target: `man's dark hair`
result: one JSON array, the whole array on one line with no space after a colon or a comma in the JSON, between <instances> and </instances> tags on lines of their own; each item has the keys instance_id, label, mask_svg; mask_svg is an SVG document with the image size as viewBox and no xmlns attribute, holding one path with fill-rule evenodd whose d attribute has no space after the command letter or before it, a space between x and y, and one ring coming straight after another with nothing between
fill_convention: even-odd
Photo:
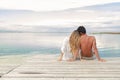
<instances>
[{"instance_id":1,"label":"man's dark hair","mask_svg":"<svg viewBox=\"0 0 120 80\"><path fill-rule=\"evenodd\" d=\"M83 34L81 33L86 34L86 30L84 26L80 26L77 28L77 32L78 30L79 34Z\"/></svg>"}]
</instances>

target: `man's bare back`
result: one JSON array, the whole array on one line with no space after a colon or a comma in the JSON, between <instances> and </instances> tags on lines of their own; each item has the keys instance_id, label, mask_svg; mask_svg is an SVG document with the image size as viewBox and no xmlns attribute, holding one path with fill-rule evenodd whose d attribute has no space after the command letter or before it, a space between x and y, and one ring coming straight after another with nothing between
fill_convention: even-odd
<instances>
[{"instance_id":1,"label":"man's bare back","mask_svg":"<svg viewBox=\"0 0 120 80\"><path fill-rule=\"evenodd\" d=\"M93 36L89 36L85 34L80 37L80 42L81 56L84 57L92 57L93 55L93 51L92 50L94 38Z\"/></svg>"},{"instance_id":2,"label":"man's bare back","mask_svg":"<svg viewBox=\"0 0 120 80\"><path fill-rule=\"evenodd\" d=\"M87 58L91 57L95 54L97 59L100 61L104 62L105 60L100 58L99 53L98 55L98 50L96 44L96 40L94 36L89 36L86 34L82 34L80 38L80 42L81 56L84 57L89 57Z\"/></svg>"},{"instance_id":3,"label":"man's bare back","mask_svg":"<svg viewBox=\"0 0 120 80\"><path fill-rule=\"evenodd\" d=\"M97 61L101 61L104 62L105 60L100 58L97 47L96 46L96 40L94 36L89 36L86 34L86 30L84 26L79 26L77 29L77 30L81 36L80 39L80 45L81 53L81 57L91 57L95 54L97 59L99 60ZM94 53L94 54L93 55L93 53ZM75 56L76 58L76 55Z\"/></svg>"}]
</instances>

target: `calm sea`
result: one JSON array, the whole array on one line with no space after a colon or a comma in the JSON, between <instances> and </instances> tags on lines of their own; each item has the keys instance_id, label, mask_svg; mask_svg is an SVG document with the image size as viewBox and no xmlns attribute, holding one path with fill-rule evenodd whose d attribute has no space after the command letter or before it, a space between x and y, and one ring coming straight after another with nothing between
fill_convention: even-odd
<instances>
[{"instance_id":1,"label":"calm sea","mask_svg":"<svg viewBox=\"0 0 120 80\"><path fill-rule=\"evenodd\" d=\"M70 35L70 33L0 33L0 56L5 55L9 55L26 54L60 54L60 49L62 42L64 38ZM100 56L105 57L120 57L120 35L118 34L91 34L89 35L94 35L96 38L97 42L97 46L99 50Z\"/></svg>"}]
</instances>

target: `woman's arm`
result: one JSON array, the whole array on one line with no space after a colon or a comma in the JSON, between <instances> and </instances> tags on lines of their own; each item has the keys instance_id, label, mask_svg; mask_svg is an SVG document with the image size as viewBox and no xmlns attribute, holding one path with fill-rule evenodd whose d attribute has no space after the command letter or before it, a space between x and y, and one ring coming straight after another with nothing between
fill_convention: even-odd
<instances>
[{"instance_id":1,"label":"woman's arm","mask_svg":"<svg viewBox=\"0 0 120 80\"><path fill-rule=\"evenodd\" d=\"M66 37L63 41L61 48L61 53L59 58L58 61L61 61L64 53L65 53L66 49L66 43L67 39Z\"/></svg>"},{"instance_id":2,"label":"woman's arm","mask_svg":"<svg viewBox=\"0 0 120 80\"><path fill-rule=\"evenodd\" d=\"M61 61L63 56L63 55L62 51L58 59L58 61Z\"/></svg>"},{"instance_id":3,"label":"woman's arm","mask_svg":"<svg viewBox=\"0 0 120 80\"><path fill-rule=\"evenodd\" d=\"M76 60L78 55L79 55L79 50L78 50L74 53L73 54L73 58L72 58L67 61L75 61Z\"/></svg>"}]
</instances>

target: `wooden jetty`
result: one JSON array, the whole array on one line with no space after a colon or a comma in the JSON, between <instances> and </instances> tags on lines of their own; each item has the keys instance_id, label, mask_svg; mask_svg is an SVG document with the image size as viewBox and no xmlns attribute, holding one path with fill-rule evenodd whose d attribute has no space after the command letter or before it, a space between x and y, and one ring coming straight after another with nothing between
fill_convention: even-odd
<instances>
[{"instance_id":1,"label":"wooden jetty","mask_svg":"<svg viewBox=\"0 0 120 80\"><path fill-rule=\"evenodd\" d=\"M10 68L1 74L1 76L0 80L120 80L120 57L115 58L106 58L107 62L99 62L96 60L91 60L79 61L79 60L72 62L61 61L57 61L58 55L42 54L36 54L38 55L33 55L26 58L24 62L22 64L13 66L9 66Z\"/></svg>"}]
</instances>

